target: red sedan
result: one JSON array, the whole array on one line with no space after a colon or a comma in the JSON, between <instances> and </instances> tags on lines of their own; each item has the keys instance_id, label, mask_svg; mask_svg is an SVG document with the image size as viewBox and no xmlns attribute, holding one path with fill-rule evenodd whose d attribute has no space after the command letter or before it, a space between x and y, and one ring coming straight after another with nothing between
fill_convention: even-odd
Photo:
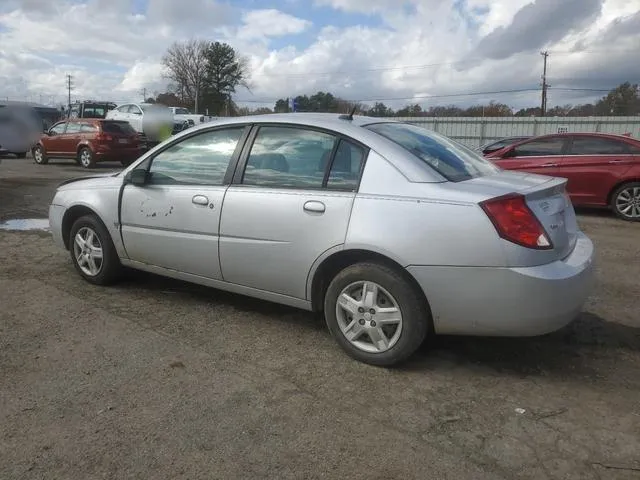
<instances>
[{"instance_id":1,"label":"red sedan","mask_svg":"<svg viewBox=\"0 0 640 480\"><path fill-rule=\"evenodd\" d=\"M640 141L625 136L605 134L585 133L569 133L538 137L509 146L485 156L503 169L523 171L559 177L568 178L567 189L573 203L579 206L609 206L619 218L631 221L640 221Z\"/></svg>"}]
</instances>

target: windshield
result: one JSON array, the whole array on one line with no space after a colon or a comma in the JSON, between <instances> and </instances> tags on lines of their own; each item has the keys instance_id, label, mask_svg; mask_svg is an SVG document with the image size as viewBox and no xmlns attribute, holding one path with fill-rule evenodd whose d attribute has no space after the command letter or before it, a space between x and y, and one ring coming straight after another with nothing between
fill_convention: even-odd
<instances>
[{"instance_id":1,"label":"windshield","mask_svg":"<svg viewBox=\"0 0 640 480\"><path fill-rule=\"evenodd\" d=\"M184 108L176 108L175 111L176 114L182 115L186 115L190 114L189 110L188 110Z\"/></svg>"},{"instance_id":2,"label":"windshield","mask_svg":"<svg viewBox=\"0 0 640 480\"><path fill-rule=\"evenodd\" d=\"M467 147L439 134L413 125L401 123L379 123L369 125L365 127L403 147L421 160L426 163L448 180L456 182L490 174L497 172L500 169Z\"/></svg>"}]
</instances>

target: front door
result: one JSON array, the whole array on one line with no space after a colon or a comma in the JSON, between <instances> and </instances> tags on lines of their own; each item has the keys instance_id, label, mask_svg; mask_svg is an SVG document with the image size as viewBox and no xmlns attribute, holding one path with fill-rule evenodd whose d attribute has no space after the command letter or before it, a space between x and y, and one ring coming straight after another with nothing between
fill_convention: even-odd
<instances>
[{"instance_id":1,"label":"front door","mask_svg":"<svg viewBox=\"0 0 640 480\"><path fill-rule=\"evenodd\" d=\"M61 149L60 156L69 157L75 158L77 155L77 149L81 139L80 128L80 123L73 121L68 121L65 133L59 137L61 141Z\"/></svg>"},{"instance_id":2,"label":"front door","mask_svg":"<svg viewBox=\"0 0 640 480\"><path fill-rule=\"evenodd\" d=\"M64 148L64 134L66 129L67 123L66 121L61 121L51 127L47 136L43 137L42 142L47 153L47 155L52 156L60 155Z\"/></svg>"},{"instance_id":3,"label":"front door","mask_svg":"<svg viewBox=\"0 0 640 480\"><path fill-rule=\"evenodd\" d=\"M499 167L509 170L516 170L551 176L559 176L560 166L567 143L567 137L559 137L543 137L531 140L513 147L507 151L503 158L497 159L492 159Z\"/></svg>"},{"instance_id":4,"label":"front door","mask_svg":"<svg viewBox=\"0 0 640 480\"><path fill-rule=\"evenodd\" d=\"M128 257L132 260L146 264L215 279L221 279L218 251L218 239L220 214L226 189L224 179L232 160L238 156L245 133L245 126L238 126L200 132L170 145L139 168L148 168L147 181L144 186L127 185L124 189L121 208L122 214L121 225L124 244Z\"/></svg>"},{"instance_id":5,"label":"front door","mask_svg":"<svg viewBox=\"0 0 640 480\"><path fill-rule=\"evenodd\" d=\"M229 187L224 200L221 222L220 253L221 267L224 280L232 283L302 299L306 298L306 282L312 264L322 253L344 243L351 210L366 149L346 139L340 139L330 133L298 127L278 126L262 126L258 131L243 170L241 164L233 185Z\"/></svg>"},{"instance_id":6,"label":"front door","mask_svg":"<svg viewBox=\"0 0 640 480\"><path fill-rule=\"evenodd\" d=\"M608 196L612 189L624 178L624 174L631 168L634 163L633 155L630 151L627 143L616 139L584 135L575 135L572 139L569 149L561 164L559 175L568 179L567 190L575 204L588 205L606 205L608 201Z\"/></svg>"}]
</instances>

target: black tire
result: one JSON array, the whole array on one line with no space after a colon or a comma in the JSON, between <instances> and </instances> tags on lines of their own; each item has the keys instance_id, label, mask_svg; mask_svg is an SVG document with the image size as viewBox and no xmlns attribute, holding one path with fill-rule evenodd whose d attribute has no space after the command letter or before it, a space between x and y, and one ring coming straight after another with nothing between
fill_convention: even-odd
<instances>
[{"instance_id":1,"label":"black tire","mask_svg":"<svg viewBox=\"0 0 640 480\"><path fill-rule=\"evenodd\" d=\"M27 152L17 152L15 154L18 159L22 159L26 158Z\"/></svg>"},{"instance_id":2,"label":"black tire","mask_svg":"<svg viewBox=\"0 0 640 480\"><path fill-rule=\"evenodd\" d=\"M73 264L76 269L84 279L93 284L100 285L108 285L114 283L120 276L122 272L122 267L114 245L110 235L103 223L94 215L85 215L76 220L72 226L69 238L69 249ZM98 273L94 275L90 275L85 272L80 265L76 256L75 239L77 233L83 228L87 228L93 231L97 238L102 248L102 261Z\"/></svg>"},{"instance_id":3,"label":"black tire","mask_svg":"<svg viewBox=\"0 0 640 480\"><path fill-rule=\"evenodd\" d=\"M337 274L331 282L325 295L324 306L325 320L332 335L343 350L353 358L362 362L378 366L390 366L398 364L407 359L420 347L430 329L431 322L430 313L422 295L403 273L384 265L376 263L359 263L347 267ZM374 282L388 292L396 301L402 315L402 328L396 343L387 350L379 353L365 351L351 343L345 336L340 327L336 312L337 301L343 290L353 284L362 281ZM368 318L375 319L375 315ZM375 326L371 322L368 326Z\"/></svg>"},{"instance_id":4,"label":"black tire","mask_svg":"<svg viewBox=\"0 0 640 480\"><path fill-rule=\"evenodd\" d=\"M640 182L627 182L618 187L611 196L610 207L616 216L626 221L640 222L640 195L633 197L634 189L639 189L635 191L640 193ZM625 191L629 192L630 198L632 202L636 202L632 206L631 211L625 214L622 210L624 208L624 204L619 204L619 198ZM636 213L634 215L634 209Z\"/></svg>"},{"instance_id":5,"label":"black tire","mask_svg":"<svg viewBox=\"0 0 640 480\"><path fill-rule=\"evenodd\" d=\"M82 147L78 152L77 161L82 167L90 169L95 167L96 163L94 155L90 148L86 147Z\"/></svg>"},{"instance_id":6,"label":"black tire","mask_svg":"<svg viewBox=\"0 0 640 480\"><path fill-rule=\"evenodd\" d=\"M36 145L33 149L32 153L34 160L34 162L40 165L45 165L47 164L49 160L44 149L41 145Z\"/></svg>"}]
</instances>

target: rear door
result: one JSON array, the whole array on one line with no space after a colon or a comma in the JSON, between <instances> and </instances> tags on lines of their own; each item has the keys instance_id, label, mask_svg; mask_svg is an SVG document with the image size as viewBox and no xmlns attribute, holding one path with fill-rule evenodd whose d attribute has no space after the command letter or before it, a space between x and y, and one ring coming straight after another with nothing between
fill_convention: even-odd
<instances>
[{"instance_id":1,"label":"rear door","mask_svg":"<svg viewBox=\"0 0 640 480\"><path fill-rule=\"evenodd\" d=\"M593 205L606 205L608 201L608 196L612 189L622 180L633 164L633 155L626 142L612 138L584 135L576 135L571 137L569 148L560 165L560 176L568 179L567 190L571 197L574 204Z\"/></svg>"},{"instance_id":2,"label":"rear door","mask_svg":"<svg viewBox=\"0 0 640 480\"><path fill-rule=\"evenodd\" d=\"M506 150L503 154L502 158L491 158L492 161L502 168L509 170L516 170L552 176L558 176L560 171L560 164L568 144L568 137L564 136L552 136L548 137L541 137L524 142Z\"/></svg>"},{"instance_id":3,"label":"rear door","mask_svg":"<svg viewBox=\"0 0 640 480\"><path fill-rule=\"evenodd\" d=\"M363 162L368 152L363 146L329 132L298 126L265 125L258 128L253 144L240 163L234 182L229 188L224 200L221 222L220 257L224 281L300 299L306 298L306 283L308 274L315 260L323 253L332 248L343 244Z\"/></svg>"}]
</instances>

